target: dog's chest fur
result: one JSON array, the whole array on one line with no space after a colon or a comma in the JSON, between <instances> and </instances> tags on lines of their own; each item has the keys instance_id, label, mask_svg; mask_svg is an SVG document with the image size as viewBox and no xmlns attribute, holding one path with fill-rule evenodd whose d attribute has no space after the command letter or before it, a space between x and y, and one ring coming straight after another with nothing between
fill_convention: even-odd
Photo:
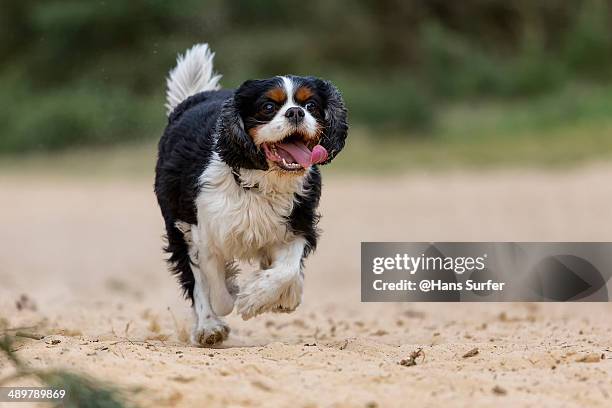
<instances>
[{"instance_id":1,"label":"dog's chest fur","mask_svg":"<svg viewBox=\"0 0 612 408\"><path fill-rule=\"evenodd\" d=\"M284 177L256 170L243 170L241 174L242 186L238 185L229 167L215 153L209 165L200 177L200 192L196 201L198 216L198 227L207 237L206 241L224 255L225 259L239 259L248 260L261 256L261 251L276 244L288 241L293 235L287 225L295 203L295 194L303 194L304 177ZM243 188L255 186L255 188Z\"/></svg>"}]
</instances>

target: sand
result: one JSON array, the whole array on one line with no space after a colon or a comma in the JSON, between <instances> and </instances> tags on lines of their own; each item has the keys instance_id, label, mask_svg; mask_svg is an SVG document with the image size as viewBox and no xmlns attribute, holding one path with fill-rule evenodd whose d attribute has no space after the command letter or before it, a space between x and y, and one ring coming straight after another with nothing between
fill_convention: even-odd
<instances>
[{"instance_id":1,"label":"sand","mask_svg":"<svg viewBox=\"0 0 612 408\"><path fill-rule=\"evenodd\" d=\"M37 326L26 330L46 335L42 340L21 339L16 353L34 367L63 367L123 386L134 402L147 407L183 407L268 406L272 407L539 406L612 406L612 304L360 304L359 241L399 241L492 240L501 241L612 240L612 166L600 165L560 172L530 171L467 172L435 174L417 173L389 178L327 177L321 207L323 234L318 251L307 261L304 303L291 315L267 314L245 322L233 314L228 320L232 329L229 341L220 349L193 348L185 341L192 313L162 261L161 245L162 225L149 180L103 181L0 176L0 316L9 327ZM0 357L0 376L11 374L12 367Z\"/></svg>"}]
</instances>

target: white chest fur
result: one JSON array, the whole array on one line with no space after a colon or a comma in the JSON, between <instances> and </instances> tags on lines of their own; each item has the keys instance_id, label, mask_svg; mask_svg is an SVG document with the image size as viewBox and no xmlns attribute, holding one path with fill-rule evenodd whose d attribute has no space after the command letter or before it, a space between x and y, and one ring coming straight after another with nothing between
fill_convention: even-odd
<instances>
[{"instance_id":1,"label":"white chest fur","mask_svg":"<svg viewBox=\"0 0 612 408\"><path fill-rule=\"evenodd\" d=\"M287 226L288 219L293 208L295 193L303 194L304 177L286 176L255 170L243 170L241 177L244 186L259 186L252 189L246 189L238 185L232 174L231 170L215 153L210 164L200 177L201 189L196 201L199 228L208 237L207 241L227 259L236 258L246 260L256 258L263 248L279 243L288 241L292 235Z\"/></svg>"}]
</instances>

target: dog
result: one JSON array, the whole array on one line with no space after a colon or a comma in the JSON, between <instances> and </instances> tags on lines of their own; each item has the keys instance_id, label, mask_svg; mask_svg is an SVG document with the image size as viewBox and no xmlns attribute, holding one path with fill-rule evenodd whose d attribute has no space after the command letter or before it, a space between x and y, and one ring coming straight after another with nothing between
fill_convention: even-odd
<instances>
[{"instance_id":1,"label":"dog","mask_svg":"<svg viewBox=\"0 0 612 408\"><path fill-rule=\"evenodd\" d=\"M220 76L213 72L213 54L207 44L198 44L177 57L177 64L167 78L167 126L159 142L154 190L166 227L168 261L171 271L177 276L186 297L191 301L196 319L190 338L193 344L207 347L217 345L228 338L229 328L220 317L230 314L235 307L244 320L265 312L292 312L300 304L302 296L304 260L317 247L319 215L317 209L321 193L321 175L318 166L330 163L344 147L348 132L347 112L340 91L328 81L313 77L279 76L267 79L248 80L235 90L222 90L219 84ZM238 286L238 261L258 265L258 270L240 277Z\"/></svg>"}]
</instances>

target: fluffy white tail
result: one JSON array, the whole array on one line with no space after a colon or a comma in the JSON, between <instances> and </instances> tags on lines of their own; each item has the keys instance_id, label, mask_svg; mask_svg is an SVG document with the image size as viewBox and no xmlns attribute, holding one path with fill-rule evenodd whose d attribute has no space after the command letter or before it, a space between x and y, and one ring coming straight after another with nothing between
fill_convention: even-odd
<instances>
[{"instance_id":1,"label":"fluffy white tail","mask_svg":"<svg viewBox=\"0 0 612 408\"><path fill-rule=\"evenodd\" d=\"M170 71L167 80L166 106L168 116L174 109L174 108L191 95L204 91L216 90L220 88L219 81L221 77L213 72L213 62L214 54L210 49L206 43L195 45L186 51L184 55L178 55L176 67Z\"/></svg>"}]
</instances>

